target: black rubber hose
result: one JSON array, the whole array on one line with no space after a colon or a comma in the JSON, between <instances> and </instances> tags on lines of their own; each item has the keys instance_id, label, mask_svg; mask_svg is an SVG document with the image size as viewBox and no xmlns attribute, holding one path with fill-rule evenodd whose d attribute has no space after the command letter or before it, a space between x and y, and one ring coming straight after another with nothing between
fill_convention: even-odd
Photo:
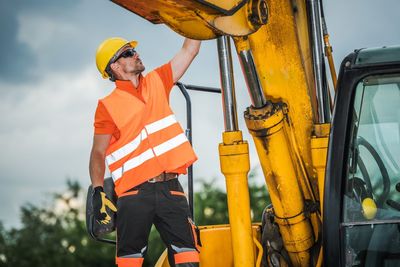
<instances>
[{"instance_id":1,"label":"black rubber hose","mask_svg":"<svg viewBox=\"0 0 400 267\"><path fill-rule=\"evenodd\" d=\"M373 192L371 180L365 165L361 157L359 155L357 163L359 167L364 181L365 181L367 188L368 192L372 194Z\"/></svg>"}]
</instances>

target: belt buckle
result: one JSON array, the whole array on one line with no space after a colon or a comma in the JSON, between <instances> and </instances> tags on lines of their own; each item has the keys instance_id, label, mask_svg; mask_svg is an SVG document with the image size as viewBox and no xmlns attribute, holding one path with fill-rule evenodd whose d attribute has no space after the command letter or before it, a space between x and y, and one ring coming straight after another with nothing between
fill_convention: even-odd
<instances>
[{"instance_id":1,"label":"belt buckle","mask_svg":"<svg viewBox=\"0 0 400 267\"><path fill-rule=\"evenodd\" d=\"M152 178L147 181L149 183L156 183L157 182L155 178Z\"/></svg>"}]
</instances>

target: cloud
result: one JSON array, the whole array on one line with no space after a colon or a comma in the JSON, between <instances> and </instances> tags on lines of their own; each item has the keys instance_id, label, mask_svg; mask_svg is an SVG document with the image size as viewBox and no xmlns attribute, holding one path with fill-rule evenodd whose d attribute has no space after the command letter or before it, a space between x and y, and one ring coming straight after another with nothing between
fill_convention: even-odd
<instances>
[{"instance_id":1,"label":"cloud","mask_svg":"<svg viewBox=\"0 0 400 267\"><path fill-rule=\"evenodd\" d=\"M345 56L351 53L355 49L370 47L378 47L386 45L391 45L400 44L400 32L397 27L400 23L400 18L398 15L400 4L398 0L387 0L383 1L367 0L358 0L346 1L343 0L339 1L324 1L324 7L331 43L333 47L336 67L339 68L341 62Z\"/></svg>"},{"instance_id":2,"label":"cloud","mask_svg":"<svg viewBox=\"0 0 400 267\"><path fill-rule=\"evenodd\" d=\"M20 83L34 81L40 73L35 71L41 55L30 46L30 41L36 41L39 32L41 36L46 35L50 36L53 32L48 32L43 25L39 25L31 24L30 30L35 35L30 35L29 40L23 39L24 35L20 35L22 27L30 24L28 17L33 17L39 14L45 14L48 18L47 25L53 25L55 20L66 19L65 15L80 1L76 0L66 1L50 1L52 0L24 1L18 0L14 1L8 0L0 0L0 28L2 35L0 46L0 51L2 51L2 61L0 65L0 80L15 83ZM33 26L39 26L36 28Z\"/></svg>"},{"instance_id":3,"label":"cloud","mask_svg":"<svg viewBox=\"0 0 400 267\"><path fill-rule=\"evenodd\" d=\"M87 69L82 71L80 76L72 80L65 76L58 74L48 75L44 80L37 82L35 90L29 90L29 84L15 86L15 92L24 92L24 94L10 94L0 99L0 112L5 115L1 119L0 144L4 152L0 163L1 175L1 183L8 185L1 188L0 201L13 204L7 207L8 212L0 214L0 220L5 221L8 225L15 222L16 214L15 207L27 202L38 203L39 200L43 200L43 193L64 188L66 177L70 177L80 180L82 185L87 185L89 181L87 168L92 135L92 121L97 98L106 93L102 89L101 80L97 79L95 70ZM14 193L22 191L27 192L21 196ZM8 209L14 209L12 212Z\"/></svg>"},{"instance_id":4,"label":"cloud","mask_svg":"<svg viewBox=\"0 0 400 267\"><path fill-rule=\"evenodd\" d=\"M33 78L27 67L27 63L30 62L30 66L35 65L36 59L33 52L28 45L19 41L17 37L19 27L16 15L17 11L16 7L5 1L0 1L0 29L2 36L0 43L0 50L2 54L2 61L0 65L0 79L15 82L21 82Z\"/></svg>"},{"instance_id":5,"label":"cloud","mask_svg":"<svg viewBox=\"0 0 400 267\"><path fill-rule=\"evenodd\" d=\"M0 81L5 81L11 84L37 81L44 78L48 72L58 72L71 77L78 75L80 70L89 66L94 67L96 47L105 39L114 36L120 36L130 39L137 39L145 43L152 43L147 41L150 31L154 32L153 41L161 37L166 45L177 42L170 38L170 30L164 26L155 26L130 12L108 1L100 1L95 7L92 0L58 1L43 0L37 1L14 1L0 0L0 26L4 37L0 43L1 51L6 51L3 64L0 64ZM153 51L146 54L149 62L155 59L163 61L162 54L167 52L160 48L159 43L154 42L145 48ZM140 51L142 51L142 42L140 42ZM154 50L161 51L154 54ZM173 51L166 54L173 54Z\"/></svg>"}]
</instances>

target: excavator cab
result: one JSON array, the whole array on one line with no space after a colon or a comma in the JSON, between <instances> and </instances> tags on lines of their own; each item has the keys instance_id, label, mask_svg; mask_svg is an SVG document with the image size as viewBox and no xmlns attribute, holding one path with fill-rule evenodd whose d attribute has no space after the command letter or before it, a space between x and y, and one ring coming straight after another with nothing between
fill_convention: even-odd
<instances>
[{"instance_id":1,"label":"excavator cab","mask_svg":"<svg viewBox=\"0 0 400 267\"><path fill-rule=\"evenodd\" d=\"M385 47L376 49L361 49L347 56L342 63L338 81L337 94L330 138L326 174L323 224L324 238L324 266L400 266L400 106L400 47Z\"/></svg>"}]
</instances>

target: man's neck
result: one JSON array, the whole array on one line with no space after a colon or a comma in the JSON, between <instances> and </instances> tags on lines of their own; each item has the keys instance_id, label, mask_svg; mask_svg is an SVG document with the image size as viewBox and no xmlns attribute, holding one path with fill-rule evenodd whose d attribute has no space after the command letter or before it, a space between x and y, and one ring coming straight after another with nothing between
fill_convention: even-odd
<instances>
[{"instance_id":1,"label":"man's neck","mask_svg":"<svg viewBox=\"0 0 400 267\"><path fill-rule=\"evenodd\" d=\"M122 80L127 80L131 81L135 88L137 88L139 85L141 73L136 73L138 74L124 75L123 74Z\"/></svg>"},{"instance_id":2,"label":"man's neck","mask_svg":"<svg viewBox=\"0 0 400 267\"><path fill-rule=\"evenodd\" d=\"M135 75L131 77L130 78L129 80L131 81L135 88L137 88L139 84L140 80L140 74L136 74L138 75Z\"/></svg>"}]
</instances>

